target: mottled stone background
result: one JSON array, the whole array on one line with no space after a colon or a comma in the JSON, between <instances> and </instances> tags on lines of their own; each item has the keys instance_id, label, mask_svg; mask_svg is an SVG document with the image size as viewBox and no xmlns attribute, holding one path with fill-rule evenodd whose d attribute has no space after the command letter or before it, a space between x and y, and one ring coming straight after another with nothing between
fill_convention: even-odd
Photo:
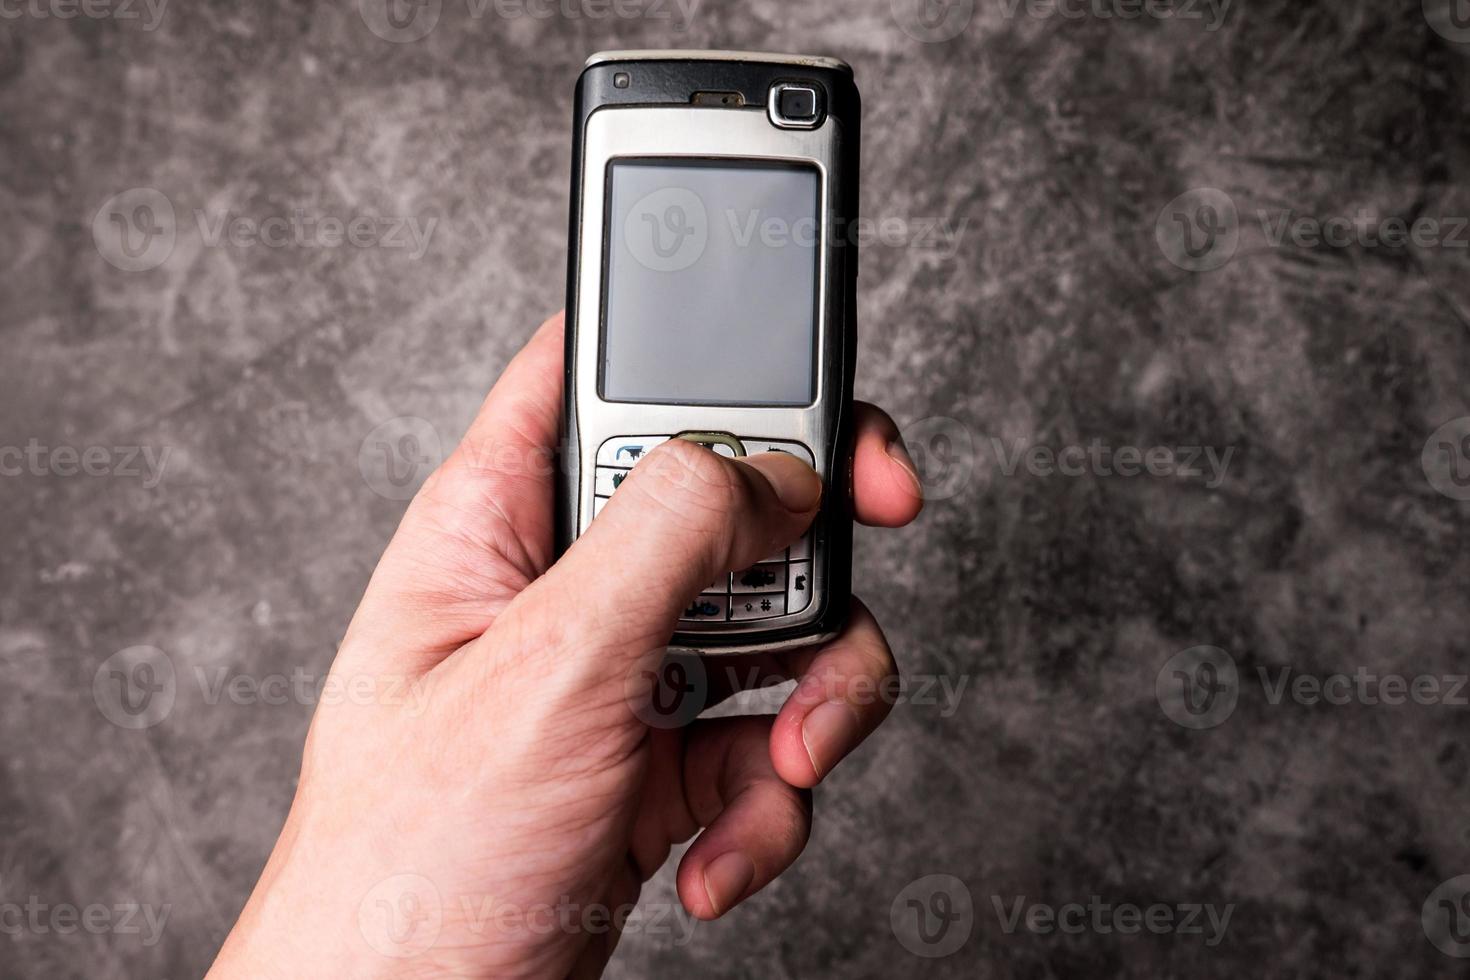
<instances>
[{"instance_id":1,"label":"mottled stone background","mask_svg":"<svg viewBox=\"0 0 1470 980\"><path fill-rule=\"evenodd\" d=\"M1470 506L1451 477L1470 471L1454 420L1470 414L1470 233L1401 248L1272 241L1277 216L1348 217L1362 230L1394 217L1470 215L1470 31L1415 0L1239 0L1222 10L1185 0L1174 16L1106 17L1141 5L1047 7L1004 0L913 2L697 2L686 24L665 1L635 17L507 16L464 0L431 0L401 39L375 4L270 1L95 7L67 19L67 0L0 4L0 451L40 447L34 463L0 455L0 760L0 976L179 979L202 974L257 876L289 803L311 703L207 703L193 678L322 674L402 505L368 435L387 419L422 417L425 455L450 446L515 348L563 300L571 87L586 54L611 47L720 47L833 53L852 62L865 98L862 212L889 225L863 258L858 389L904 423L937 497L911 530L858 533L856 585L886 623L907 672L967 685L956 705L918 695L817 793L816 831L798 866L727 920L679 935L628 936L610 970L614 977L1417 977L1465 975L1427 936L1422 911L1438 884L1470 871L1470 710L1462 705L1273 703L1257 672L1451 677L1470 668ZM1089 902L1232 906L1224 941L1196 934L1006 931L995 904ZM213 240L224 216L259 222L299 210L306 218L372 216L434 222L423 249ZM1231 456L1222 479L1012 468L1016 449L1093 444L1118 447L1208 447ZM137 645L163 650L180 675L172 710L146 730L114 725L93 690L105 660ZM171 910L162 936L15 929L14 905L142 903ZM1169 658L1201 644L1225 650L1240 679L1198 719L1214 727L1186 729ZM917 938L915 908L943 911L924 875L953 874L942 890L958 918L933 944ZM161 476L125 458L131 445L168 453ZM160 232L124 253L117 219ZM94 476L73 475L61 446L93 452ZM644 894L655 905L673 896L667 871ZM1185 230L1206 253L1196 262L1179 251Z\"/></svg>"}]
</instances>

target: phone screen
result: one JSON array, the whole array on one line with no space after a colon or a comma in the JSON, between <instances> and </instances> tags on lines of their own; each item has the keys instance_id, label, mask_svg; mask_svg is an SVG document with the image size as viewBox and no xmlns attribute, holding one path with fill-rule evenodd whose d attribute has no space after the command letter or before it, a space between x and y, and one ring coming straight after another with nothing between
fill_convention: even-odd
<instances>
[{"instance_id":1,"label":"phone screen","mask_svg":"<svg viewBox=\"0 0 1470 980\"><path fill-rule=\"evenodd\" d=\"M600 393L608 401L758 406L805 406L815 401L815 351L821 230L819 172L809 165L714 161L624 160L612 161L608 173Z\"/></svg>"}]
</instances>

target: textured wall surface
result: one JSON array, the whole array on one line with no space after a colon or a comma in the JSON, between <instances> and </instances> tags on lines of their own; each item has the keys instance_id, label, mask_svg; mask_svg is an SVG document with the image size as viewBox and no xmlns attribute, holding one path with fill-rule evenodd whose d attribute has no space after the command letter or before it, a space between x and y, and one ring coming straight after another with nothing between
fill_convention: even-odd
<instances>
[{"instance_id":1,"label":"textured wall surface","mask_svg":"<svg viewBox=\"0 0 1470 980\"><path fill-rule=\"evenodd\" d=\"M631 4L605 18L432 0L399 30L375 2L102 3L76 15L64 1L0 4L0 529L0 976L185 978L203 973L257 876L289 803L313 698L247 696L264 679L321 676L403 503L368 436L387 419L421 417L424 457L450 447L514 349L563 300L571 85L586 54L607 47L721 47L834 53L852 61L865 98L862 212L888 225L863 256L858 390L904 423L935 498L914 528L857 535L857 588L887 626L912 686L885 728L818 791L815 834L794 870L725 920L684 932L688 919L625 938L610 975L756 977L1461 976L1470 844L1470 711L1456 677L1470 669L1470 426L1469 29L1433 0L1195 2L791 2ZM141 645L162 651L179 675L172 704L135 717L104 698L111 656ZM15 924L35 905L107 908L103 930ZM363 218L357 245L265 222ZM1385 225L1429 217L1438 232L1384 245ZM113 907L168 909L160 933ZM669 868L644 891L650 904L673 900ZM246 696L209 697L209 684L238 677ZM1339 217L1333 241L1313 240L1309 224ZM1164 908L1130 933L1127 906ZM1395 677L1423 696L1394 705ZM1153 470L1124 476L1131 447Z\"/></svg>"}]
</instances>

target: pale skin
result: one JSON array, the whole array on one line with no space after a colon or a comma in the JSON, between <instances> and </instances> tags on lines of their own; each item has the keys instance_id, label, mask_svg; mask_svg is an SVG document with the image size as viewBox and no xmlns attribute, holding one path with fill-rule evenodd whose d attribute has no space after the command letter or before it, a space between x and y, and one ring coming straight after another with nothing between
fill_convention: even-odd
<instances>
[{"instance_id":1,"label":"pale skin","mask_svg":"<svg viewBox=\"0 0 1470 980\"><path fill-rule=\"evenodd\" d=\"M721 572L745 567L790 544L808 528L821 501L822 481L805 463L782 453L731 460L679 439L653 450L636 466L586 534L554 562L551 454L559 439L564 325L560 314L545 323L503 372L460 445L415 497L374 573L333 664L333 678L372 693L319 706L307 740L296 798L262 876L209 974L210 978L395 977L594 977L601 973L618 940L617 910L629 907L674 846L696 837L677 868L678 900L697 920L715 919L749 898L792 864L806 844L812 817L811 791L880 724L890 707L895 661L874 617L857 601L844 631L827 645L786 654L731 658L711 672L710 702L735 693L723 678L799 680L777 715L697 720L683 727L650 727L635 710L630 681L656 669L682 609ZM858 403L853 469L854 514L868 525L898 527L915 519L922 504L920 484L892 419L872 405ZM576 909L565 928L535 910Z\"/></svg>"}]
</instances>

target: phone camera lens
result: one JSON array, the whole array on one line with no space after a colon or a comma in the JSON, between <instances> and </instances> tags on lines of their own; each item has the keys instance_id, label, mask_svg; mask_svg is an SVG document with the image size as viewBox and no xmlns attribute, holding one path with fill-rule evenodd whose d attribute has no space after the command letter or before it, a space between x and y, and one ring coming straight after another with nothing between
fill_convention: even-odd
<instances>
[{"instance_id":1,"label":"phone camera lens","mask_svg":"<svg viewBox=\"0 0 1470 980\"><path fill-rule=\"evenodd\" d=\"M769 103L769 112L772 123L783 128L814 128L821 119L822 109L817 88L813 84L795 83L781 83L772 87Z\"/></svg>"},{"instance_id":2,"label":"phone camera lens","mask_svg":"<svg viewBox=\"0 0 1470 980\"><path fill-rule=\"evenodd\" d=\"M792 88L784 89L779 95L778 108L781 115L790 121L806 121L815 118L816 104L815 95L810 89Z\"/></svg>"}]
</instances>

